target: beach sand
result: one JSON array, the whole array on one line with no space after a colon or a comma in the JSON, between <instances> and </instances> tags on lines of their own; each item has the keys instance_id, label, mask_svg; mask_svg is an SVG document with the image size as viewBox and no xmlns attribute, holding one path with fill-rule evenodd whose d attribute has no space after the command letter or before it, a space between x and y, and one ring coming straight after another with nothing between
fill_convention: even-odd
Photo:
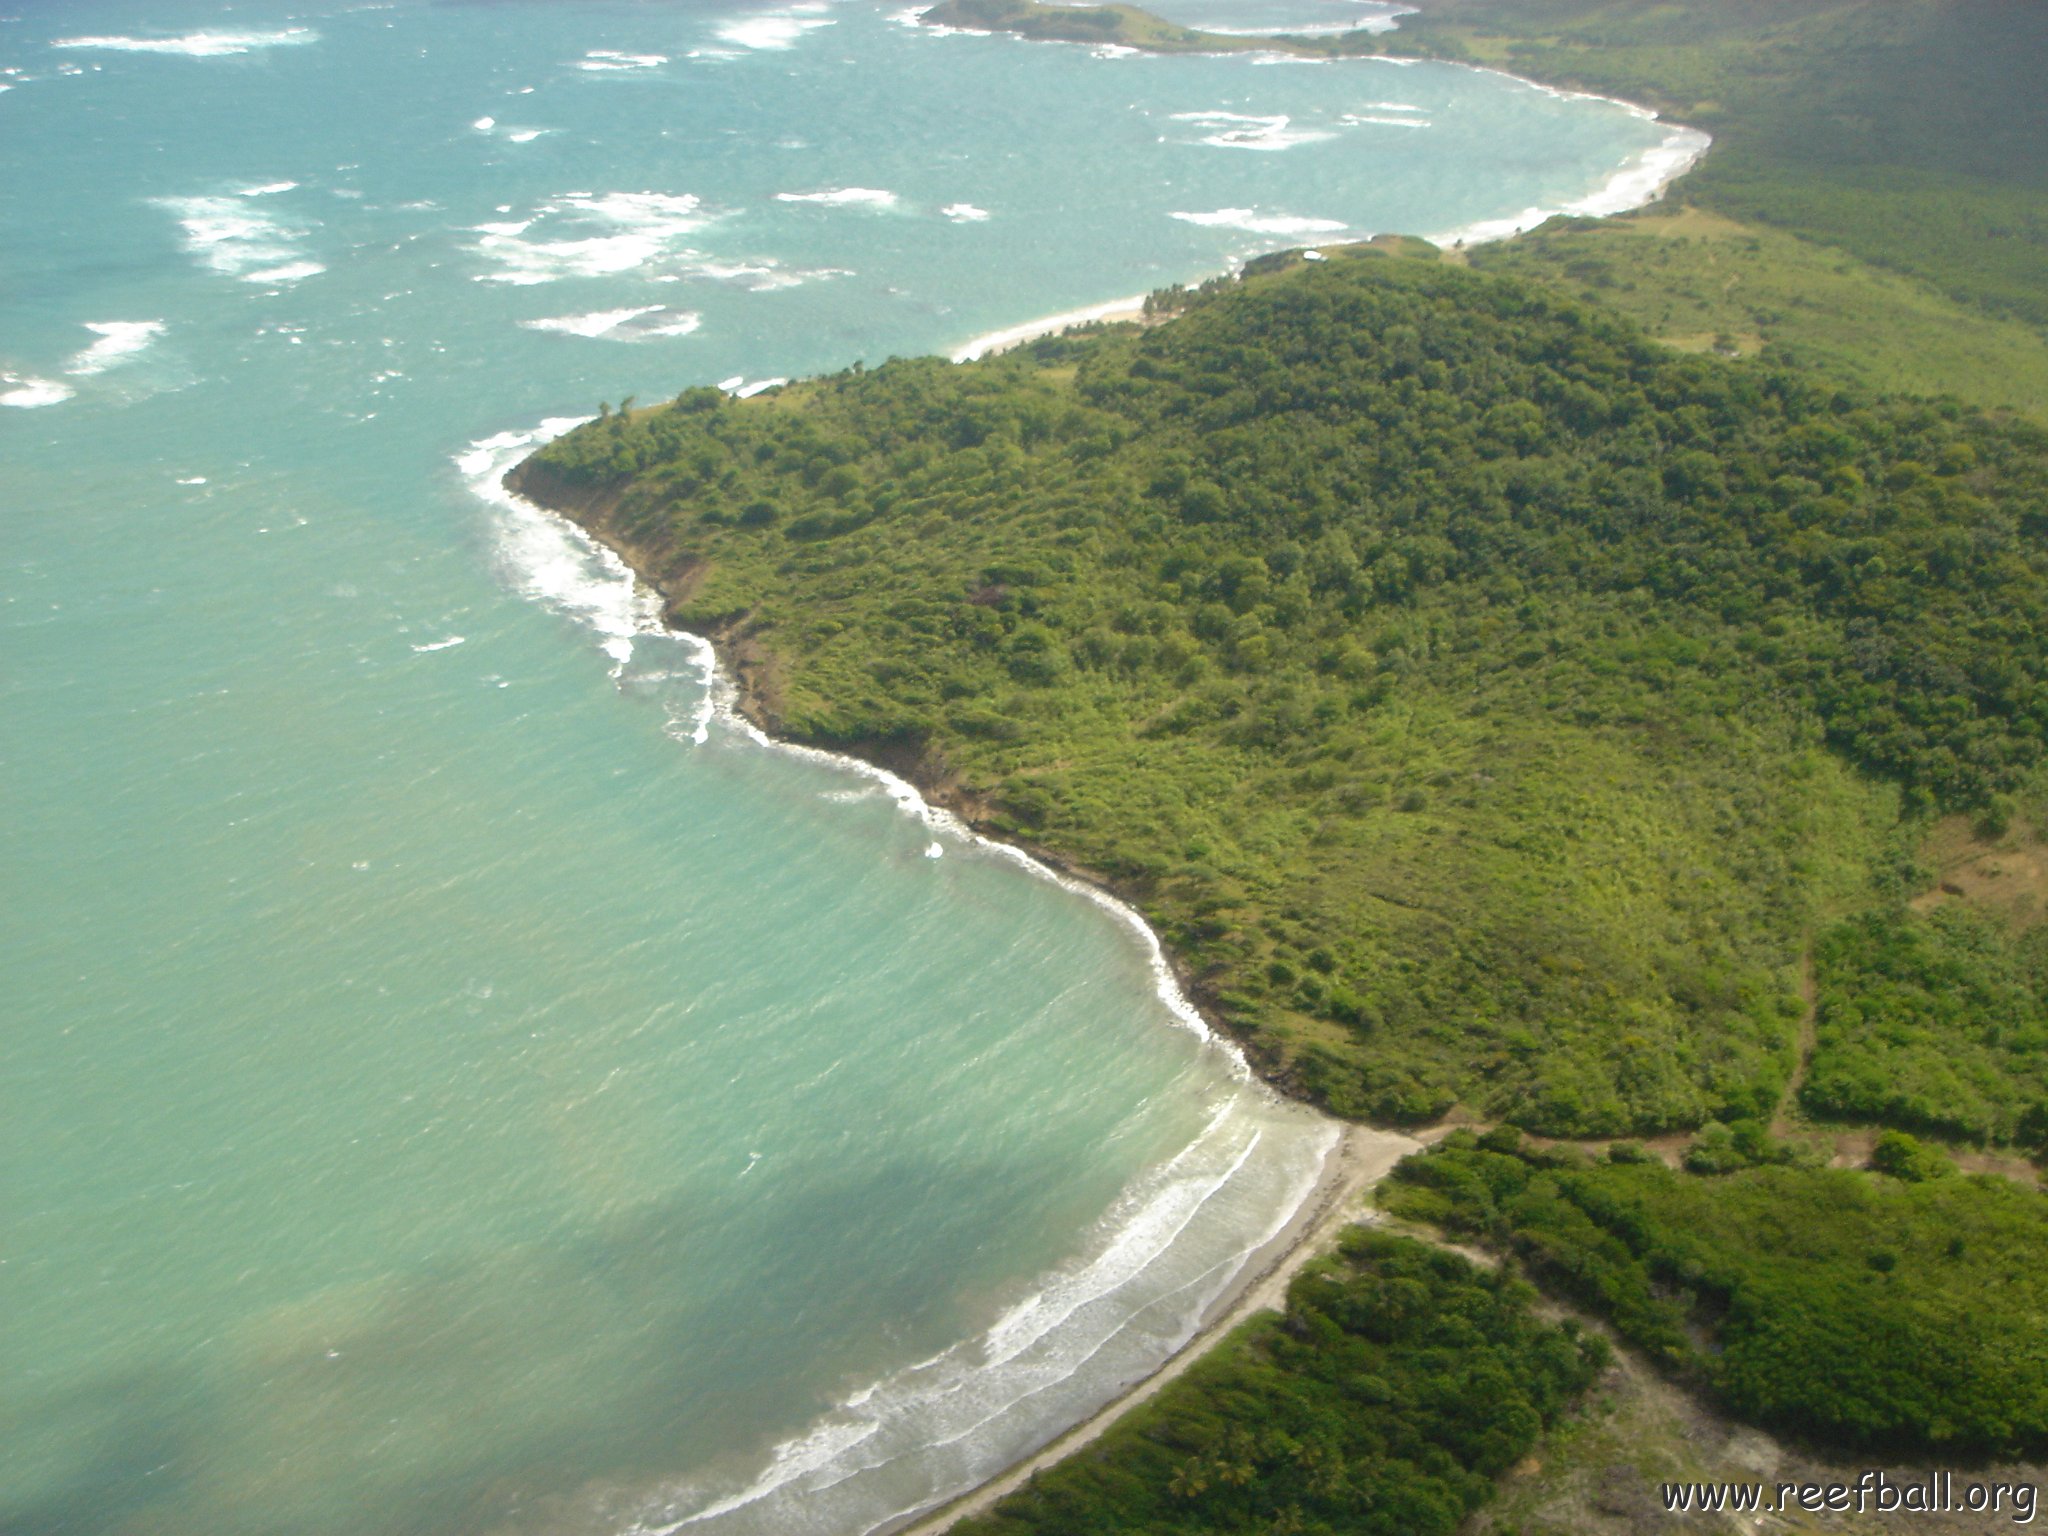
<instances>
[{"instance_id":1,"label":"beach sand","mask_svg":"<svg viewBox=\"0 0 2048 1536\"><path fill-rule=\"evenodd\" d=\"M949 358L955 362L964 362L998 354L1044 336L1056 334L1085 324L1143 320L1146 295L1140 294L1042 318L980 336L952 352Z\"/></svg>"}]
</instances>

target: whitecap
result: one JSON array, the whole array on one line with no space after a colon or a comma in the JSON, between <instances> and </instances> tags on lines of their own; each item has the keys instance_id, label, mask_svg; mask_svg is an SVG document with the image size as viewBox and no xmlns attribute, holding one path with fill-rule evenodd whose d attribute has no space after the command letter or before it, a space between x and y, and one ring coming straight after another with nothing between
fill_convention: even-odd
<instances>
[{"instance_id":1,"label":"whitecap","mask_svg":"<svg viewBox=\"0 0 2048 1536\"><path fill-rule=\"evenodd\" d=\"M957 202L940 209L941 215L955 222L977 222L986 221L990 216L989 211L967 202Z\"/></svg>"},{"instance_id":2,"label":"whitecap","mask_svg":"<svg viewBox=\"0 0 2048 1536\"><path fill-rule=\"evenodd\" d=\"M577 66L581 70L594 73L642 71L661 67L669 62L668 56L656 54L635 54L612 50L589 50Z\"/></svg>"},{"instance_id":3,"label":"whitecap","mask_svg":"<svg viewBox=\"0 0 2048 1536\"><path fill-rule=\"evenodd\" d=\"M775 201L832 206L857 206L881 209L895 207L899 198L895 192L882 189L859 187L837 187L807 192L782 192L775 194Z\"/></svg>"},{"instance_id":4,"label":"whitecap","mask_svg":"<svg viewBox=\"0 0 2048 1536\"><path fill-rule=\"evenodd\" d=\"M297 242L304 232L251 204L252 191L230 196L199 196L150 199L155 205L172 212L182 226L184 247L212 270L258 282L291 282L325 269L307 259Z\"/></svg>"},{"instance_id":5,"label":"whitecap","mask_svg":"<svg viewBox=\"0 0 2048 1536\"><path fill-rule=\"evenodd\" d=\"M1257 234L1287 237L1313 235L1330 235L1345 231L1349 227L1342 221L1321 218L1266 214L1247 208L1226 208L1202 212L1175 211L1169 215L1176 220L1204 227L1229 228Z\"/></svg>"},{"instance_id":6,"label":"whitecap","mask_svg":"<svg viewBox=\"0 0 2048 1536\"><path fill-rule=\"evenodd\" d=\"M76 391L61 382L0 370L0 405L20 409L35 409L60 403L73 397Z\"/></svg>"},{"instance_id":7,"label":"whitecap","mask_svg":"<svg viewBox=\"0 0 2048 1536\"><path fill-rule=\"evenodd\" d=\"M1173 120L1212 130L1199 141L1214 147L1265 151L1278 151L1334 137L1327 131L1294 128L1288 114L1250 115L1219 110L1171 114Z\"/></svg>"},{"instance_id":8,"label":"whitecap","mask_svg":"<svg viewBox=\"0 0 2048 1536\"><path fill-rule=\"evenodd\" d=\"M482 116L471 124L472 130L516 144L524 144L557 130L549 128L540 128L501 124L493 116Z\"/></svg>"},{"instance_id":9,"label":"whitecap","mask_svg":"<svg viewBox=\"0 0 2048 1536\"><path fill-rule=\"evenodd\" d=\"M662 281L702 280L733 284L754 292L767 292L798 287L808 282L852 275L847 268L789 268L770 256L750 261L725 261L697 256L692 253L670 264L673 269Z\"/></svg>"},{"instance_id":10,"label":"whitecap","mask_svg":"<svg viewBox=\"0 0 2048 1536\"><path fill-rule=\"evenodd\" d=\"M466 637L459 635L455 635L438 641L428 643L411 645L411 650L416 653L428 653L449 649L465 643Z\"/></svg>"},{"instance_id":11,"label":"whitecap","mask_svg":"<svg viewBox=\"0 0 2048 1536\"><path fill-rule=\"evenodd\" d=\"M727 21L715 30L721 40L741 48L759 51L776 51L790 49L809 31L833 25L833 20L818 14L828 8L822 4L801 4Z\"/></svg>"},{"instance_id":12,"label":"whitecap","mask_svg":"<svg viewBox=\"0 0 2048 1536\"><path fill-rule=\"evenodd\" d=\"M1346 114L1339 120L1346 126L1374 125L1425 129L1433 126L1429 120L1416 117L1365 113L1361 114Z\"/></svg>"},{"instance_id":13,"label":"whitecap","mask_svg":"<svg viewBox=\"0 0 2048 1536\"><path fill-rule=\"evenodd\" d=\"M594 339L599 338L631 342L687 335L700 328L702 317L697 312L671 310L660 304L523 321L521 327Z\"/></svg>"},{"instance_id":14,"label":"whitecap","mask_svg":"<svg viewBox=\"0 0 2048 1536\"><path fill-rule=\"evenodd\" d=\"M269 32L196 32L174 37L141 38L129 36L83 36L52 40L51 47L67 49L90 49L175 55L198 58L241 55L267 48L304 45L319 41L319 34L311 29L299 27Z\"/></svg>"},{"instance_id":15,"label":"whitecap","mask_svg":"<svg viewBox=\"0 0 2048 1536\"><path fill-rule=\"evenodd\" d=\"M243 274L242 280L249 283L275 285L295 283L309 277L323 273L328 269L318 261L300 260Z\"/></svg>"},{"instance_id":16,"label":"whitecap","mask_svg":"<svg viewBox=\"0 0 2048 1536\"><path fill-rule=\"evenodd\" d=\"M661 306L655 305L575 315L520 321L523 328L594 338L604 335L630 320L659 310Z\"/></svg>"},{"instance_id":17,"label":"whitecap","mask_svg":"<svg viewBox=\"0 0 2048 1536\"><path fill-rule=\"evenodd\" d=\"M146 349L166 328L164 321L129 321L87 322L84 328L101 338L73 356L65 371L75 376L89 376L101 373L126 361Z\"/></svg>"},{"instance_id":18,"label":"whitecap","mask_svg":"<svg viewBox=\"0 0 2048 1536\"><path fill-rule=\"evenodd\" d=\"M238 189L237 195L247 198L271 196L294 190L300 185L290 179L266 183L256 184Z\"/></svg>"},{"instance_id":19,"label":"whitecap","mask_svg":"<svg viewBox=\"0 0 2048 1536\"><path fill-rule=\"evenodd\" d=\"M498 267L479 279L527 286L567 277L612 275L639 270L677 256L692 255L681 242L711 219L695 196L644 192L570 193L545 201L525 220L491 222L472 227L482 237L472 249ZM538 226L554 238L526 238Z\"/></svg>"}]
</instances>

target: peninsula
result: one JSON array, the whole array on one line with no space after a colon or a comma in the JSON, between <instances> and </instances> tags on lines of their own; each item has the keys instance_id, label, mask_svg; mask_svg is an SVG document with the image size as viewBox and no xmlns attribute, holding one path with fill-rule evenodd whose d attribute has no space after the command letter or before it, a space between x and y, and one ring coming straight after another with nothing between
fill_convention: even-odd
<instances>
[{"instance_id":1,"label":"peninsula","mask_svg":"<svg viewBox=\"0 0 2048 1536\"><path fill-rule=\"evenodd\" d=\"M513 488L584 523L664 593L671 622L713 638L766 728L888 763L982 828L1097 876L1146 914L1215 1016L1274 1082L1347 1118L1458 1131L1398 1172L1386 1202L1403 1217L1509 1257L1698 1401L1821 1455L1991 1459L2048 1454L2048 1210L2037 1172L2048 1147L2048 481L2044 119L2017 85L1994 123L1978 103L2048 62L2048 38L2031 7L1823 0L1776 8L1615 0L1440 0L1396 35L1347 45L1435 52L1676 109L1720 142L1673 207L1444 257L1413 245L1281 254L1147 305L1153 321L1047 338L972 364L901 360L734 401L705 388L571 432L514 472ZM1561 1431L1598 1358L1494 1316L1458 1381L1538 1380L1524 1351L1556 1363L1473 1444L1358 1418L1346 1402L1443 1342L1382 1320L1400 1297L1485 1282L1375 1237L1297 1283L1289 1313L971 1530L1453 1530L1543 1433L1610 1447L1596 1407ZM950 0L936 18L1166 49L1207 44L1138 11ZM1510 1494L1577 1531L1622 1530L1579 1496L1619 1452L1594 1450ZM1677 1476L1700 1465L1677 1443L1627 1448Z\"/></svg>"}]
</instances>

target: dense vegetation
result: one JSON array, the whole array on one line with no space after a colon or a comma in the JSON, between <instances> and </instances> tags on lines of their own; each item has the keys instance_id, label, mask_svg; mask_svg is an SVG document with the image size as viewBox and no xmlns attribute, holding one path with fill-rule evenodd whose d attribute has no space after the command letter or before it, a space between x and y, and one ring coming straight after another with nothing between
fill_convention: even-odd
<instances>
[{"instance_id":1,"label":"dense vegetation","mask_svg":"<svg viewBox=\"0 0 2048 1536\"><path fill-rule=\"evenodd\" d=\"M2042 849L2047 438L1969 407L2048 418L2048 9L2024 0L1427 0L1394 34L1289 40L1295 51L1434 53L1645 102L1715 133L1715 151L1662 208L1457 254L1475 273L1352 252L1157 298L1172 326L1051 342L967 369L899 362L733 405L708 390L574 434L525 471L525 487L587 518L665 586L678 620L718 635L771 725L909 766L989 825L1101 873L1134 897L1269 1071L1341 1112L1412 1121L1464 1104L1529 1128L1576 1136L1700 1126L1678 1174L1620 1144L1600 1166L1498 1133L1405 1164L1392 1204L1511 1254L1743 1418L1860 1451L2048 1451L2048 1201L2024 1188L1966 1176L1916 1133L2033 1152L2048 1146L2048 865ZM971 1530L1446 1530L1581 1379L1565 1353L1466 1269L1354 1236L1344 1279L1299 1284L1289 1324L1252 1329L1138 1419ZM1257 45L1178 29L1131 7L954 0L933 18L1170 50ZM1827 1169L1765 1128L1789 1112L1882 1126L1867 1174ZM1956 884L1920 866L1934 812L1960 809L1969 868ZM1455 1328L1362 1338L1394 1293ZM1443 1384L1495 1371L1507 1421ZM1793 1083L1805 971L1813 1051ZM1314 1313L1342 1284L1364 1310ZM1510 1363L1536 1341L1547 1375ZM2015 791L2032 825L2005 834Z\"/></svg>"},{"instance_id":2,"label":"dense vegetation","mask_svg":"<svg viewBox=\"0 0 2048 1536\"><path fill-rule=\"evenodd\" d=\"M1950 297L2042 327L2048 322L2048 103L2037 84L2048 61L2048 9L2031 0L1424 0L1420 10L1370 46L1502 65L1526 75L1643 101L1716 134L1716 150L1686 182L1685 196L1720 213L1786 229L1915 277Z\"/></svg>"},{"instance_id":3,"label":"dense vegetation","mask_svg":"<svg viewBox=\"0 0 2048 1536\"><path fill-rule=\"evenodd\" d=\"M1293 1284L1285 1317L1252 1322L1087 1451L1038 1476L985 1517L956 1526L955 1536L1069 1536L1080 1532L1142 1531L1161 1536L1204 1532L1353 1533L1357 1536L1448 1536L1492 1492L1492 1480L1529 1452L1541 1431L1590 1384L1604 1353L1597 1340L1534 1319L1529 1288L1407 1239L1353 1229L1337 1258L1310 1267Z\"/></svg>"},{"instance_id":4,"label":"dense vegetation","mask_svg":"<svg viewBox=\"0 0 2048 1536\"><path fill-rule=\"evenodd\" d=\"M1702 1177L1637 1157L1594 1165L1572 1152L1543 1154L1518 1147L1513 1133L1462 1134L1403 1164L1381 1196L1390 1209L1519 1255L1536 1277L1601 1315L1655 1359L1720 1396L1741 1417L1856 1451L2039 1452L2048 1447L2048 1339L2038 1322L2048 1304L2048 1199L1993 1177L1963 1177L1903 1134L1888 1137L1882 1161L1902 1178L1787 1164L1767 1139L1752 1135L1728 1172Z\"/></svg>"},{"instance_id":5,"label":"dense vegetation","mask_svg":"<svg viewBox=\"0 0 2048 1536\"><path fill-rule=\"evenodd\" d=\"M1884 892L1897 809L1975 804L2039 761L2048 720L2048 477L2041 433L1941 407L1860 399L1791 372L1670 353L1625 323L1528 284L1368 253L1316 264L1282 262L1192 296L1174 324L1059 341L969 367L903 360L735 403L710 390L571 433L526 470L526 488L581 508L671 591L676 618L730 642L776 726L807 739L899 753L1002 831L1039 842L1130 890L1267 1065L1342 1112L1417 1121L1463 1101L1536 1130L1613 1135L1768 1113L1793 1069L1797 963L1807 930Z\"/></svg>"},{"instance_id":6,"label":"dense vegetation","mask_svg":"<svg viewBox=\"0 0 2048 1536\"><path fill-rule=\"evenodd\" d=\"M2000 923L1958 904L1923 913L1879 911L1833 927L1816 943L1815 966L1819 991L1815 1052L1800 1098L1811 1114L1827 1118L1871 1121L1968 1141L2048 1147L2048 951L2039 932L2017 942Z\"/></svg>"}]
</instances>

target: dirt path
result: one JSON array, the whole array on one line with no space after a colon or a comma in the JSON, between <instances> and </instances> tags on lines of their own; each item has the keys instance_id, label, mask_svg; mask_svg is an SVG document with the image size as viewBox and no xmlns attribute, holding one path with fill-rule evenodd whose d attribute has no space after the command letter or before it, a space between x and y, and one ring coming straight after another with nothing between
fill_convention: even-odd
<instances>
[{"instance_id":1,"label":"dirt path","mask_svg":"<svg viewBox=\"0 0 2048 1536\"><path fill-rule=\"evenodd\" d=\"M1339 1232L1364 1214L1364 1195L1403 1158L1423 1145L1406 1135L1345 1124L1340 1141L1326 1163L1322 1180L1294 1221L1251 1260L1249 1279L1212 1309L1189 1341L1155 1372L1131 1385L1080 1424L986 1483L898 1531L895 1536L938 1536L960 1521L983 1514L1036 1473L1090 1445L1123 1416L1179 1376L1237 1326L1259 1312L1284 1308L1289 1282L1309 1260L1332 1248Z\"/></svg>"},{"instance_id":2,"label":"dirt path","mask_svg":"<svg viewBox=\"0 0 2048 1536\"><path fill-rule=\"evenodd\" d=\"M1772 1120L1770 1131L1772 1136L1783 1139L1793 1131L1792 1117L1797 1107L1798 1097L1808 1077L1817 1042L1817 990L1814 967L1812 938L1809 933L1802 955L1799 990L1805 1005L1800 1022L1796 1063Z\"/></svg>"}]
</instances>

